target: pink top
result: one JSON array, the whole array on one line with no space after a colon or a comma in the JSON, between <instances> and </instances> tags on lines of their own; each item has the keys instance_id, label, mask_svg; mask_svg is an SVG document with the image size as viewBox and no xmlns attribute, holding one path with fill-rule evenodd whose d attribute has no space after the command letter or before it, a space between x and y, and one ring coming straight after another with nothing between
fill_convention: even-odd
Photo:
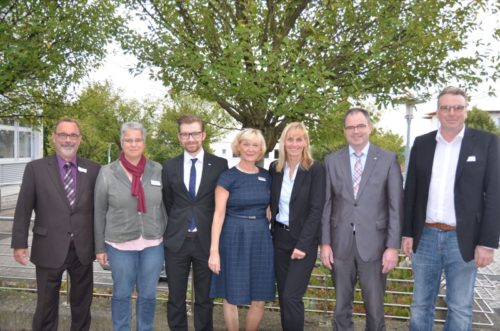
<instances>
[{"instance_id":1,"label":"pink top","mask_svg":"<svg viewBox=\"0 0 500 331\"><path fill-rule=\"evenodd\" d=\"M105 242L116 249L126 251L141 251L145 249L150 247L157 246L162 243L163 239L164 238L154 239L146 239L142 237L142 235L137 239L136 239L121 243L109 242L107 241Z\"/></svg>"}]
</instances>

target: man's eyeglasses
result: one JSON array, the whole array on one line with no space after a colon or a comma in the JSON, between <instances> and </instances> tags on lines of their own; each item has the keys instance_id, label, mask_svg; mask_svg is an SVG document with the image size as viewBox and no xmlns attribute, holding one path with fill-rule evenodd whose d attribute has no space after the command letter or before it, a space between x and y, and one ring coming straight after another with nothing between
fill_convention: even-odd
<instances>
[{"instance_id":1,"label":"man's eyeglasses","mask_svg":"<svg viewBox=\"0 0 500 331\"><path fill-rule=\"evenodd\" d=\"M456 105L452 106L444 105L440 105L439 107L439 111L446 113L452 112L450 111L453 110L456 112L461 112L465 110L466 106L462 105Z\"/></svg>"},{"instance_id":2,"label":"man's eyeglasses","mask_svg":"<svg viewBox=\"0 0 500 331\"><path fill-rule=\"evenodd\" d=\"M359 124L355 126L346 126L345 129L347 131L354 131L356 128L358 131L363 130L367 128L367 124Z\"/></svg>"},{"instance_id":3,"label":"man's eyeglasses","mask_svg":"<svg viewBox=\"0 0 500 331\"><path fill-rule=\"evenodd\" d=\"M185 132L179 133L179 135L182 140L186 140L190 138L188 137L192 137L193 139L197 139L201 137L202 133L201 131L197 132L189 132L191 133Z\"/></svg>"},{"instance_id":4,"label":"man's eyeglasses","mask_svg":"<svg viewBox=\"0 0 500 331\"><path fill-rule=\"evenodd\" d=\"M79 134L74 133L70 134L60 132L55 134L59 139L66 140L68 138L72 139L70 140L75 140L81 137L81 135Z\"/></svg>"}]
</instances>

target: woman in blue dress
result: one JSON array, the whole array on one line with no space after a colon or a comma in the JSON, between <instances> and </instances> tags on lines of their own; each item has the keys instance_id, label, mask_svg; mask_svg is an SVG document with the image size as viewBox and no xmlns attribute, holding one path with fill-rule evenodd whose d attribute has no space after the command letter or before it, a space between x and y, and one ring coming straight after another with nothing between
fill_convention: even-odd
<instances>
[{"instance_id":1,"label":"woman in blue dress","mask_svg":"<svg viewBox=\"0 0 500 331\"><path fill-rule=\"evenodd\" d=\"M239 323L237 305L250 305L246 318L245 327L246 331L257 330L263 317L265 301L275 301L275 289L273 245L269 228L267 214L269 204L271 180L268 172L261 168L257 167L256 163L262 158L266 150L265 141L260 131L255 129L245 129L238 134L232 144L233 152L240 157L239 164L221 174L215 192L215 210L212 227L212 236L209 262L209 266L213 273L210 296L224 298L223 308L226 327L230 331L239 330Z\"/></svg>"}]
</instances>

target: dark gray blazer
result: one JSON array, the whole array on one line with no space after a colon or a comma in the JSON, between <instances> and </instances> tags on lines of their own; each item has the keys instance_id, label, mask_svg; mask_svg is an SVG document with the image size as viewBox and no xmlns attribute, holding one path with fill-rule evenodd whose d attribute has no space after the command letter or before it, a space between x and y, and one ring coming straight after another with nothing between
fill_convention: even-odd
<instances>
[{"instance_id":1,"label":"dark gray blazer","mask_svg":"<svg viewBox=\"0 0 500 331\"><path fill-rule=\"evenodd\" d=\"M33 210L35 215L31 253L31 261L37 266L47 268L59 268L64 262L68 252L72 233L77 256L82 264L92 263L95 259L93 239L94 195L94 187L100 166L92 161L77 157L77 189L75 206L71 208L65 192L59 171L56 156L52 155L47 157L29 162L26 166L14 216L12 239L12 248L27 248L30 220Z\"/></svg>"},{"instance_id":2,"label":"dark gray blazer","mask_svg":"<svg viewBox=\"0 0 500 331\"><path fill-rule=\"evenodd\" d=\"M403 213L403 192L401 171L395 154L384 150L375 145L370 144L361 180L357 198L354 197L348 146L327 156L325 160L326 176L326 201L322 218L322 227L321 244L331 244L333 251L334 257L342 258L347 256L353 248L353 225L355 225L355 232L357 248L362 260L366 262L381 259L385 248L400 248Z\"/></svg>"},{"instance_id":3,"label":"dark gray blazer","mask_svg":"<svg viewBox=\"0 0 500 331\"><path fill-rule=\"evenodd\" d=\"M466 128L464 134L460 151L454 184L454 198L457 226L457 234L460 251L465 262L474 259L474 250L477 245L498 248L500 228L500 148L499 138L493 134L478 130ZM405 214L403 236L413 237L413 250L416 251L426 219L427 202L434 158L437 130L416 138L412 148L405 188Z\"/></svg>"},{"instance_id":4,"label":"dark gray blazer","mask_svg":"<svg viewBox=\"0 0 500 331\"><path fill-rule=\"evenodd\" d=\"M198 237L202 246L208 255L210 249L211 233L211 228L215 206L214 193L219 175L228 168L227 160L207 153L205 151L201 181L197 193L196 200L192 199L184 183L184 153L172 159L165 161L162 172L163 195L163 199L167 212L168 218L168 222L164 237L164 243L166 247L174 252L179 251L183 244L187 233L190 219L194 211L196 219L198 231Z\"/></svg>"}]
</instances>

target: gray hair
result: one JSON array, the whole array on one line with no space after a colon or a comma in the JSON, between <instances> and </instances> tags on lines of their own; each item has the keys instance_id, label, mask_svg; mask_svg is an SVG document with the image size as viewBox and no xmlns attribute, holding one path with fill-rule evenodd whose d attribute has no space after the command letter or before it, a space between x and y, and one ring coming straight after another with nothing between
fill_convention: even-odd
<instances>
[{"instance_id":1,"label":"gray hair","mask_svg":"<svg viewBox=\"0 0 500 331\"><path fill-rule=\"evenodd\" d=\"M120 131L120 141L123 140L124 135L127 130L140 130L144 139L146 139L146 130L143 125L137 122L130 121L132 122L127 122L122 124Z\"/></svg>"},{"instance_id":2,"label":"gray hair","mask_svg":"<svg viewBox=\"0 0 500 331\"><path fill-rule=\"evenodd\" d=\"M437 106L439 110L440 102L439 104L440 98L444 95L449 94L454 95L458 95L462 96L465 100L466 101L466 105L468 104L467 101L468 98L466 93L465 90L462 89L458 87L452 86L447 86L449 87L445 87L439 94L437 98Z\"/></svg>"}]
</instances>

